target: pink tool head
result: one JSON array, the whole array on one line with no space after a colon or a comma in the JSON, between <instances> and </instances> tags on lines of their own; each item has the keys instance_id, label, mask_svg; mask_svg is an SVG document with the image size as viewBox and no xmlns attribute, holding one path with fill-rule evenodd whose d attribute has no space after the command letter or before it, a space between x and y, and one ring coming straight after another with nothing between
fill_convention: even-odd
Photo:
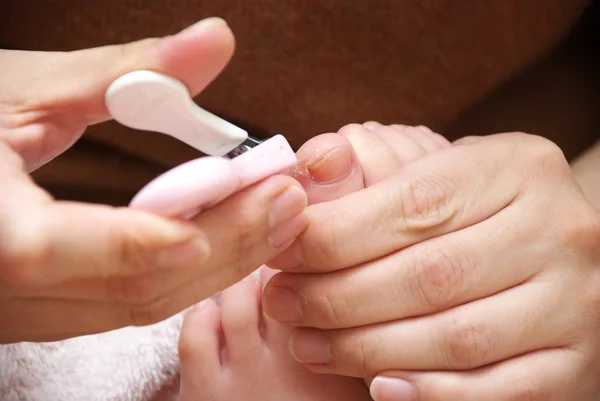
<instances>
[{"instance_id":1,"label":"pink tool head","mask_svg":"<svg viewBox=\"0 0 600 401\"><path fill-rule=\"evenodd\" d=\"M214 205L231 195L270 176L284 172L296 165L296 159L295 154L283 136L278 135L232 159L216 157L205 157L193 160L176 167L155 179L146 186L135 196L130 205L133 207L164 216L173 217L191 218L195 216L202 210Z\"/></svg>"}]
</instances>

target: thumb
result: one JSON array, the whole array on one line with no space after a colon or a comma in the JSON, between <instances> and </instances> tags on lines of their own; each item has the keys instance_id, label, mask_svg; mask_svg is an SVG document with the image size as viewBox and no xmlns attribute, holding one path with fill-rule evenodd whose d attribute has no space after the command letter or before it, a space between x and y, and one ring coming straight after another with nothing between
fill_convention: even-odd
<instances>
[{"instance_id":1,"label":"thumb","mask_svg":"<svg viewBox=\"0 0 600 401\"><path fill-rule=\"evenodd\" d=\"M103 100L106 90L113 80L124 74L140 69L157 71L174 77L186 84L191 94L196 95L208 85L223 69L231 58L234 48L234 36L225 21L219 18L211 18L200 21L175 35L159 39L146 39L129 43L62 53L32 52L28 57L38 59L39 63L31 64L37 66L27 75L35 79L25 86L29 95L27 100L38 102L39 108L72 112L84 116L88 124L97 123L110 118Z\"/></svg>"},{"instance_id":2,"label":"thumb","mask_svg":"<svg viewBox=\"0 0 600 401\"><path fill-rule=\"evenodd\" d=\"M147 39L129 43L68 52L33 52L0 50L0 140L4 141L23 157L30 170L48 161L69 147L83 132L87 126L111 119L105 104L105 93L109 85L120 76L136 70L151 70L175 77L186 84L191 94L196 95L208 85L225 67L234 52L234 37L224 20L218 18L210 18L201 21L170 37Z\"/></svg>"}]
</instances>

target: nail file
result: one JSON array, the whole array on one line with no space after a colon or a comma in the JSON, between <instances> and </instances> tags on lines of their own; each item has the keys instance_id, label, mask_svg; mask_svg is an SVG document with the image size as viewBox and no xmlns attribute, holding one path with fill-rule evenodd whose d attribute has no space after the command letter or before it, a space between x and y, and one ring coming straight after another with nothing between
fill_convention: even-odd
<instances>
[{"instance_id":1,"label":"nail file","mask_svg":"<svg viewBox=\"0 0 600 401\"><path fill-rule=\"evenodd\" d=\"M229 196L270 176L284 172L296 165L296 158L295 154L283 136L277 135L250 150L232 159L216 157L204 157L193 160L176 167L153 180L138 192L131 202L129 206L139 209L169 217L178 217L189 219L198 215L201 211L213 206Z\"/></svg>"},{"instance_id":2,"label":"nail file","mask_svg":"<svg viewBox=\"0 0 600 401\"><path fill-rule=\"evenodd\" d=\"M158 177L142 189L133 199L129 206L165 216L191 218L204 209L214 205L232 194L272 175L283 172L296 164L295 154L288 142L281 134L264 141L250 137L246 131L196 105L184 84L174 78L151 71L140 70L125 74L114 81L107 89L105 99L109 113L117 122L134 129L157 132L169 135L209 155L183 164Z\"/></svg>"}]
</instances>

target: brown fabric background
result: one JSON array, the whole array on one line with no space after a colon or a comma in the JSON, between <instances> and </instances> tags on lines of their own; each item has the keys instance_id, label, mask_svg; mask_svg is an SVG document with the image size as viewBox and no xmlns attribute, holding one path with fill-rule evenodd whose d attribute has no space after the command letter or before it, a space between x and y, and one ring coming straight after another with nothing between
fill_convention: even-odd
<instances>
[{"instance_id":1,"label":"brown fabric background","mask_svg":"<svg viewBox=\"0 0 600 401\"><path fill-rule=\"evenodd\" d=\"M597 4L591 9L587 0L514 0L492 1L454 0L110 0L21 0L0 2L0 43L3 47L36 50L69 50L130 41L146 37L170 34L202 18L217 15L227 19L239 41L234 59L222 76L197 99L201 105L260 135L283 133L297 146L318 133L334 131L346 123L376 120L386 123L425 124L453 138L464 135L519 130L542 134L558 142L571 158L596 139L599 121L593 108L600 104L597 50ZM124 205L135 191L163 170L199 155L195 151L160 134L130 131L111 122L90 128L83 140L68 152L34 174L34 178L58 197Z\"/></svg>"}]
</instances>

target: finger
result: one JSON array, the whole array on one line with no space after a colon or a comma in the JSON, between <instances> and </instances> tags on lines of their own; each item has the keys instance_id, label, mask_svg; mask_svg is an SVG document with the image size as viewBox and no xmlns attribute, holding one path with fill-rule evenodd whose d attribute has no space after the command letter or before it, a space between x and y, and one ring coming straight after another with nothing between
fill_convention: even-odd
<instances>
[{"instance_id":1,"label":"finger","mask_svg":"<svg viewBox=\"0 0 600 401\"><path fill-rule=\"evenodd\" d=\"M222 324L226 345L227 360L234 365L255 359L260 356L264 348L263 341L260 331L261 316L260 303L260 287L257 279L251 275L223 291L221 299L222 319Z\"/></svg>"},{"instance_id":2,"label":"finger","mask_svg":"<svg viewBox=\"0 0 600 401\"><path fill-rule=\"evenodd\" d=\"M50 195L35 184L32 178L25 171L25 167L23 158L0 139L0 180L4 194L10 194L10 196L0 196L0 204L3 210L8 210L8 206L13 210L25 207L28 204L32 204L46 203L52 200ZM12 213L7 213L8 217ZM0 219L5 216L0 215Z\"/></svg>"},{"instance_id":3,"label":"finger","mask_svg":"<svg viewBox=\"0 0 600 401\"><path fill-rule=\"evenodd\" d=\"M107 46L66 53L31 52L21 54L9 68L21 68L30 73L19 76L20 81L13 84L15 98L28 100L25 105L35 101L34 109L47 110L56 110L68 104L68 110L92 123L110 119L104 100L104 94L110 83L120 76L135 70L151 70L169 75L184 82L193 95L198 93L211 82L226 65L233 53L234 45L234 36L224 21L218 18L210 18L199 22L174 35L159 39L147 39L120 45ZM36 65L44 68L43 75L30 67Z\"/></svg>"},{"instance_id":4,"label":"finger","mask_svg":"<svg viewBox=\"0 0 600 401\"><path fill-rule=\"evenodd\" d=\"M265 289L264 302L265 312L274 319L289 324L323 328L336 328L360 326L434 313L494 294L527 281L550 263L544 252L532 239L532 230L515 230L508 239L505 231L496 229L501 224L518 225L524 210L516 206L509 206L496 215L471 227L418 244L363 265L326 274L300 274L282 273L273 278ZM506 253L503 244L508 240L522 245ZM529 260L525 267L514 260Z\"/></svg>"},{"instance_id":5,"label":"finger","mask_svg":"<svg viewBox=\"0 0 600 401\"><path fill-rule=\"evenodd\" d=\"M588 357L579 351L566 348L567 349L548 349L525 355L487 367L467 372L383 372L371 383L371 395L375 401L477 401L486 400L503 401L526 400L563 401L577 400L582 401L594 401L597 396L597 380L588 368Z\"/></svg>"},{"instance_id":6,"label":"finger","mask_svg":"<svg viewBox=\"0 0 600 401\"><path fill-rule=\"evenodd\" d=\"M4 299L0 306L0 327L11 329L0 331L0 344L20 342L52 342L85 335L100 333L128 326L131 321L129 309L124 306L105 302L83 301L74 302L71 300L35 298L37 299ZM27 315L27 319L22 318Z\"/></svg>"},{"instance_id":7,"label":"finger","mask_svg":"<svg viewBox=\"0 0 600 401\"><path fill-rule=\"evenodd\" d=\"M270 347L276 347L281 349L288 353L288 349L287 345L292 329L290 326L280 324L264 314L264 312L261 307L262 319L262 325L263 335L267 344L270 344ZM263 265L260 270L261 290L265 286L270 279L278 273L278 271L269 268Z\"/></svg>"},{"instance_id":8,"label":"finger","mask_svg":"<svg viewBox=\"0 0 600 401\"><path fill-rule=\"evenodd\" d=\"M420 137L417 141L403 133L394 131L392 135L380 135L379 131L389 128L375 122L371 122L363 125L352 124L342 128L338 134L325 134L310 141L298 151L299 167L297 175L307 190L310 204L334 200L374 184L396 173L405 164L421 156L426 153L425 149L419 145ZM288 266L297 263L293 250L281 252L270 264L277 266ZM353 149L351 167L347 167L350 160L347 156L339 156L346 149ZM333 147L334 151L329 150Z\"/></svg>"},{"instance_id":9,"label":"finger","mask_svg":"<svg viewBox=\"0 0 600 401\"><path fill-rule=\"evenodd\" d=\"M337 199L364 188L363 169L350 142L340 134L324 134L313 138L304 144L297 152L297 166L291 174L305 187L309 204L325 202ZM294 264L296 259L294 254L286 250L276 256L271 263L286 265L290 263Z\"/></svg>"},{"instance_id":10,"label":"finger","mask_svg":"<svg viewBox=\"0 0 600 401\"><path fill-rule=\"evenodd\" d=\"M126 301L130 306L130 315L133 325L143 325L157 322L182 310L189 306L222 290L241 280L288 246L306 226L307 222L303 212L306 205L306 195L297 181L287 176L275 176L236 194L203 213L194 221L206 234L210 239L211 247L220 251L212 253L208 260L192 269L182 269L180 274L173 274L161 281L155 281L151 279L147 281L130 278L112 283L111 294ZM227 216L227 221L223 221L223 216Z\"/></svg>"},{"instance_id":11,"label":"finger","mask_svg":"<svg viewBox=\"0 0 600 401\"><path fill-rule=\"evenodd\" d=\"M523 178L519 168L506 169L502 167L514 162L517 140L500 135L475 144L454 147L437 152L407 165L397 174L373 186L331 202L311 206L308 211L310 225L290 250L299 260L292 265L270 264L274 269L308 272L319 272L336 270L352 266L381 257L419 242L467 227L482 221L497 213L511 203L518 196ZM366 243L365 238L378 240ZM495 156L491 163L490 154ZM360 226L360 236L356 231Z\"/></svg>"},{"instance_id":12,"label":"finger","mask_svg":"<svg viewBox=\"0 0 600 401\"><path fill-rule=\"evenodd\" d=\"M38 289L72 280L91 278L99 281L113 277L135 276L161 269L172 269L191 267L208 259L210 252L210 247L204 233L193 225L167 220L141 212L120 208L64 202L56 202L20 210L3 222L2 239L0 246L0 266L3 278L11 285L21 289Z\"/></svg>"},{"instance_id":13,"label":"finger","mask_svg":"<svg viewBox=\"0 0 600 401\"><path fill-rule=\"evenodd\" d=\"M19 175L24 172L24 165L22 157L6 144L0 140L0 173L4 177L10 177L15 175Z\"/></svg>"},{"instance_id":14,"label":"finger","mask_svg":"<svg viewBox=\"0 0 600 401\"><path fill-rule=\"evenodd\" d=\"M177 34L161 39L146 39L130 43L69 52L13 52L0 67L0 76L16 77L14 74L2 74L4 71L25 71L3 86L3 98L10 99L10 103L24 106L14 112L20 118L12 124L11 131L20 130L23 135L3 135L0 129L0 137L24 157L27 167L31 170L48 161L74 143L88 125L108 120L110 116L105 104L104 95L109 85L120 76L136 70L151 70L175 77L185 84L194 96L209 84L225 66L233 54L234 44L233 34L224 21L215 17L201 21ZM69 132L55 128L62 125L69 127ZM52 118L39 117L50 114Z\"/></svg>"},{"instance_id":15,"label":"finger","mask_svg":"<svg viewBox=\"0 0 600 401\"><path fill-rule=\"evenodd\" d=\"M470 370L539 349L564 346L570 339L564 338L564 328L572 326L574 322L563 314L554 313L569 300L568 294L560 293L545 283L539 282L516 287L489 298L482 299L438 314L359 328L324 332L314 329L297 329L290 339L290 350L298 361L319 372L365 377L389 369L412 370ZM392 343L411 345L404 347L388 347ZM536 305L531 308L523 305Z\"/></svg>"},{"instance_id":16,"label":"finger","mask_svg":"<svg viewBox=\"0 0 600 401\"><path fill-rule=\"evenodd\" d=\"M388 177L395 172L404 164L404 160L399 160L398 156L392 147L376 133L389 128L385 125L373 130L371 130L363 125L357 124L350 124L339 130L339 134L345 137L352 144L362 168L364 180L364 187L369 187L382 180ZM405 153L419 157L424 153L424 149L407 137L398 136L397 141L407 148Z\"/></svg>"},{"instance_id":17,"label":"finger","mask_svg":"<svg viewBox=\"0 0 600 401\"><path fill-rule=\"evenodd\" d=\"M179 356L181 367L181 394L185 400L185 394L197 394L204 388L206 383L211 383L220 377L221 368L220 353L221 346L220 342L221 326L220 312L218 307L210 298L196 305L186 313L181 330L179 341Z\"/></svg>"},{"instance_id":18,"label":"finger","mask_svg":"<svg viewBox=\"0 0 600 401\"><path fill-rule=\"evenodd\" d=\"M351 143L339 134L330 133L320 135L309 140L299 149L296 155L298 163L293 175L304 187L308 196L309 204L319 203L336 199L364 188L362 168Z\"/></svg>"},{"instance_id":19,"label":"finger","mask_svg":"<svg viewBox=\"0 0 600 401\"><path fill-rule=\"evenodd\" d=\"M118 229L106 230L106 238L95 232L91 238L84 230L89 230L89 212L80 214L70 213L72 219L86 222L85 228L78 231L56 229L48 231L58 237L59 243L51 245L56 250L50 258L38 254L38 263L50 261L56 264L54 275L60 275L65 283L48 289L28 284L33 295L67 298L115 301L128 305L130 321L126 324L144 325L157 322L194 304L237 282L278 253L307 225L302 213L306 204L306 196L298 183L288 176L275 176L236 194L201 215L195 222L202 230L203 236L211 239L211 248L221 250L210 254L204 261L187 248L188 244L172 246L166 255L155 249L150 249L158 255L158 265L142 255L136 254L137 247L128 247L118 235ZM37 283L46 283L50 281L44 274L51 274L42 269L39 277L34 277ZM112 254L120 255L138 269L132 268ZM132 230L126 219L117 219L126 229ZM131 211L135 215L161 220L141 212ZM169 230L159 227L160 235L167 235ZM110 216L102 216L99 223L106 223ZM78 280L83 271L87 271L86 279ZM32 276L41 270L32 268ZM148 236L148 230L144 229L141 233ZM164 266L162 272L157 266ZM229 219L224 223L223 216ZM111 245L105 246L102 241Z\"/></svg>"}]
</instances>

